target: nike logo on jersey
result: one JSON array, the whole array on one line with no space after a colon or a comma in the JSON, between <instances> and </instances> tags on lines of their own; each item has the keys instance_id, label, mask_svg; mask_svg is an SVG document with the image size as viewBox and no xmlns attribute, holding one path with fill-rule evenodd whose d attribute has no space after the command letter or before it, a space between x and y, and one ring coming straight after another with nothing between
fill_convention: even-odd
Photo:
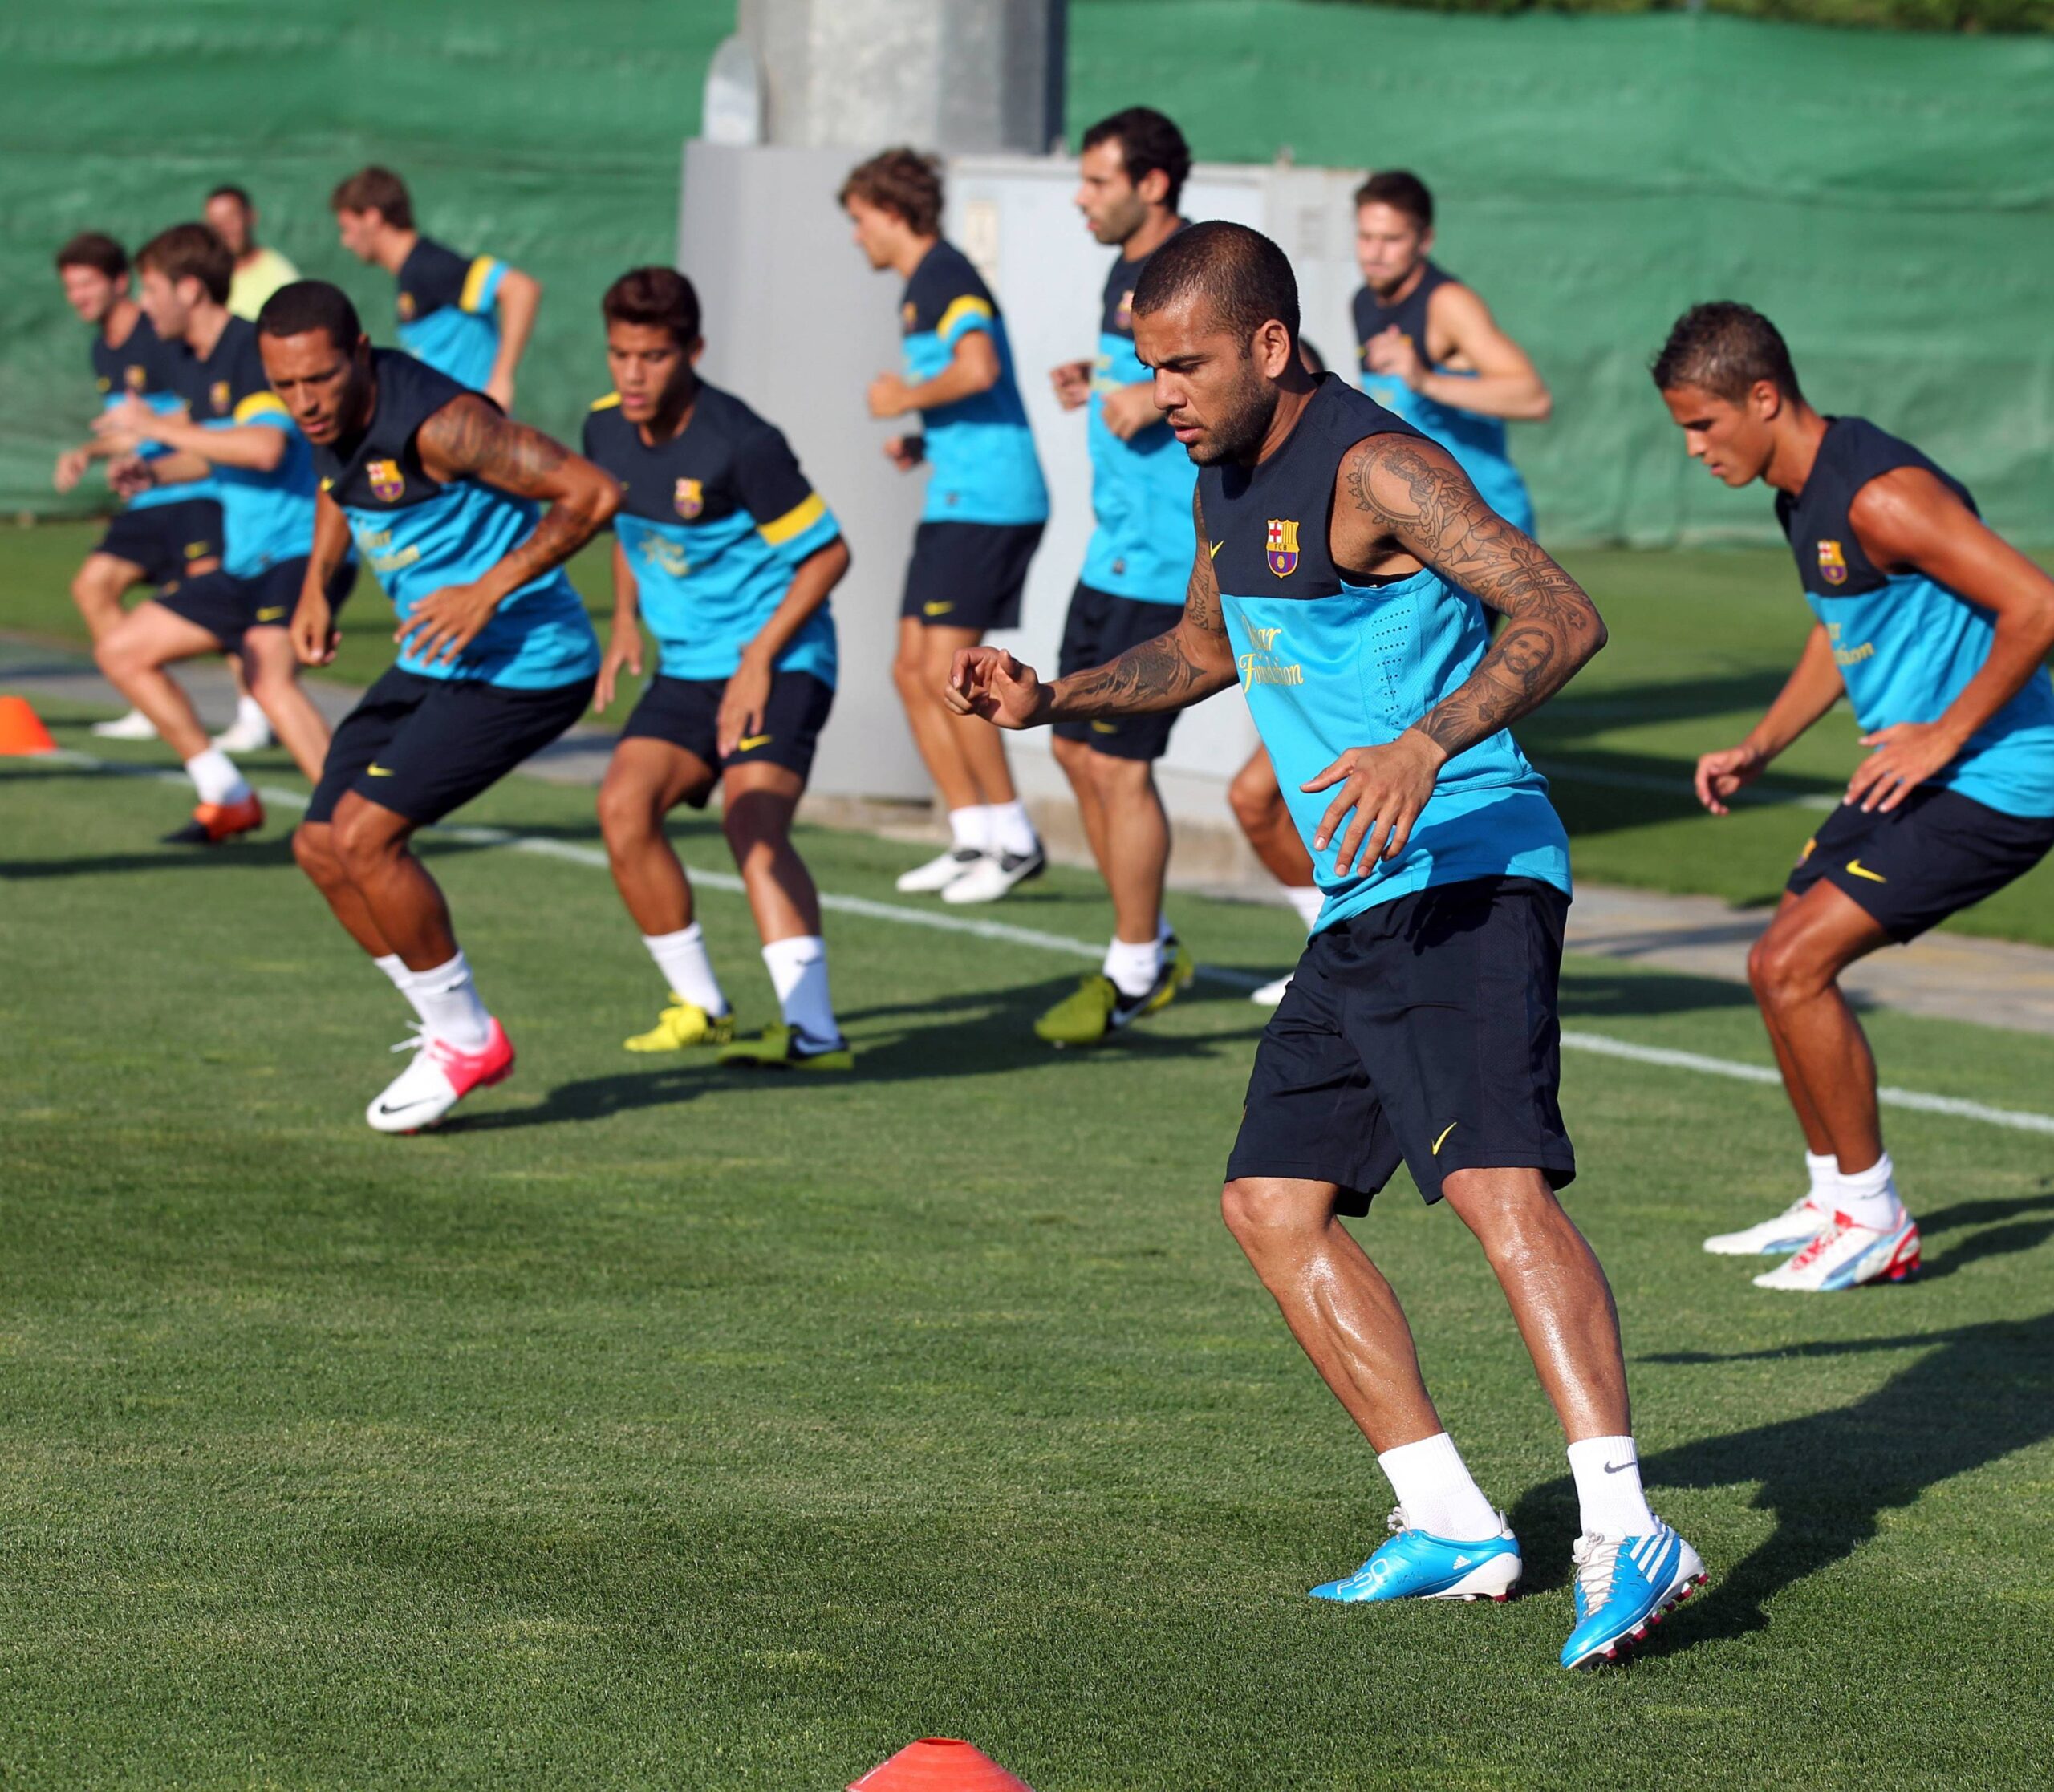
<instances>
[{"instance_id":1,"label":"nike logo on jersey","mask_svg":"<svg viewBox=\"0 0 2054 1792\"><path fill-rule=\"evenodd\" d=\"M745 752L768 744L774 737L769 733L741 737L737 742L737 752Z\"/></svg>"},{"instance_id":2,"label":"nike logo on jersey","mask_svg":"<svg viewBox=\"0 0 2054 1792\"><path fill-rule=\"evenodd\" d=\"M1439 1150L1447 1137L1459 1123L1459 1121L1449 1124L1435 1141L1431 1149L1433 1155L1437 1156Z\"/></svg>"},{"instance_id":3,"label":"nike logo on jersey","mask_svg":"<svg viewBox=\"0 0 2054 1792\"><path fill-rule=\"evenodd\" d=\"M367 768L368 776L374 777L388 777L396 775L392 769L382 767L374 763Z\"/></svg>"},{"instance_id":4,"label":"nike logo on jersey","mask_svg":"<svg viewBox=\"0 0 2054 1792\"><path fill-rule=\"evenodd\" d=\"M923 604L923 613L929 617L939 616L950 612L953 608L952 601L934 602L931 601Z\"/></svg>"},{"instance_id":5,"label":"nike logo on jersey","mask_svg":"<svg viewBox=\"0 0 2054 1792\"><path fill-rule=\"evenodd\" d=\"M1885 876L1862 866L1857 857L1849 860L1845 868L1850 874L1869 881L1882 883L1888 882Z\"/></svg>"}]
</instances>

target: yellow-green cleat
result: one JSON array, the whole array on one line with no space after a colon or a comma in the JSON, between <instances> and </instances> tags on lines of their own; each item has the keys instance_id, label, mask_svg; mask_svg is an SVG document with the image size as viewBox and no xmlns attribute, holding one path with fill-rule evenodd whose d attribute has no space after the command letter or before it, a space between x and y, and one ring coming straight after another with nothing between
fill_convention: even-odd
<instances>
[{"instance_id":1,"label":"yellow-green cleat","mask_svg":"<svg viewBox=\"0 0 2054 1792\"><path fill-rule=\"evenodd\" d=\"M699 1046L728 1044L735 1036L733 1012L717 1016L710 1016L702 1008L672 992L671 1006L662 1011L656 1026L648 1032L630 1037L623 1042L626 1050L639 1052L672 1052Z\"/></svg>"},{"instance_id":2,"label":"yellow-green cleat","mask_svg":"<svg viewBox=\"0 0 2054 1792\"><path fill-rule=\"evenodd\" d=\"M740 1040L723 1048L716 1061L723 1066L745 1068L761 1068L814 1071L850 1071L854 1068L854 1056L846 1038L838 1038L830 1046L816 1046L787 1024L774 1024L765 1028L759 1036Z\"/></svg>"},{"instance_id":3,"label":"yellow-green cleat","mask_svg":"<svg viewBox=\"0 0 2054 1792\"><path fill-rule=\"evenodd\" d=\"M1102 972L1083 977L1076 991L1044 1013L1035 1023L1034 1030L1040 1039L1057 1048L1093 1046L1132 1022L1163 1008L1195 980L1195 967L1187 950L1173 934L1165 942L1157 979L1149 990L1138 997L1127 997Z\"/></svg>"}]
</instances>

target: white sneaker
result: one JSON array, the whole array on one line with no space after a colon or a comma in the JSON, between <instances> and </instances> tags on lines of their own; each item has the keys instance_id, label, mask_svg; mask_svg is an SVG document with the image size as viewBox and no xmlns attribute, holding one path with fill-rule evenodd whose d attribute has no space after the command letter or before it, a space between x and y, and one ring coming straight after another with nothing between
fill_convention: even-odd
<instances>
[{"instance_id":1,"label":"white sneaker","mask_svg":"<svg viewBox=\"0 0 2054 1792\"><path fill-rule=\"evenodd\" d=\"M1251 993L1249 999L1252 1003L1273 1009L1280 1005L1293 980L1290 973L1256 989Z\"/></svg>"},{"instance_id":2,"label":"white sneaker","mask_svg":"<svg viewBox=\"0 0 2054 1792\"><path fill-rule=\"evenodd\" d=\"M901 894L931 894L941 891L981 861L985 855L976 848L957 847L898 877L894 887Z\"/></svg>"},{"instance_id":3,"label":"white sneaker","mask_svg":"<svg viewBox=\"0 0 2054 1792\"><path fill-rule=\"evenodd\" d=\"M1920 1268L1922 1246L1917 1226L1900 1205L1894 1219L1878 1229L1857 1223L1845 1214L1835 1214L1830 1224L1785 1265L1752 1279L1755 1287L1785 1291L1839 1291L1875 1281L1902 1282Z\"/></svg>"},{"instance_id":4,"label":"white sneaker","mask_svg":"<svg viewBox=\"0 0 2054 1792\"><path fill-rule=\"evenodd\" d=\"M254 752L274 745L276 739L267 720L260 713L241 716L226 729L212 737L211 745L228 752Z\"/></svg>"},{"instance_id":5,"label":"white sneaker","mask_svg":"<svg viewBox=\"0 0 2054 1792\"><path fill-rule=\"evenodd\" d=\"M1802 1248L1831 1225L1833 1217L1831 1209L1814 1206L1808 1196L1798 1199L1781 1214L1747 1229L1705 1239L1703 1247L1708 1254L1738 1255L1786 1254Z\"/></svg>"},{"instance_id":6,"label":"white sneaker","mask_svg":"<svg viewBox=\"0 0 2054 1792\"><path fill-rule=\"evenodd\" d=\"M941 890L943 902L953 905L991 902L1003 898L1020 883L1041 874L1048 862L1038 840L1031 853L1024 855L1009 853L979 854L979 860Z\"/></svg>"},{"instance_id":7,"label":"white sneaker","mask_svg":"<svg viewBox=\"0 0 2054 1792\"><path fill-rule=\"evenodd\" d=\"M470 1052L428 1034L424 1028L416 1025L412 1037L392 1048L394 1052L413 1052L413 1061L369 1105L365 1118L372 1129L388 1133L412 1133L435 1125L471 1090L503 1081L514 1068L514 1052L497 1019L490 1018L485 1044Z\"/></svg>"},{"instance_id":8,"label":"white sneaker","mask_svg":"<svg viewBox=\"0 0 2054 1792\"><path fill-rule=\"evenodd\" d=\"M117 719L94 724L90 731L95 737L118 740L138 741L157 739L158 732L155 726L141 711L133 708Z\"/></svg>"}]
</instances>

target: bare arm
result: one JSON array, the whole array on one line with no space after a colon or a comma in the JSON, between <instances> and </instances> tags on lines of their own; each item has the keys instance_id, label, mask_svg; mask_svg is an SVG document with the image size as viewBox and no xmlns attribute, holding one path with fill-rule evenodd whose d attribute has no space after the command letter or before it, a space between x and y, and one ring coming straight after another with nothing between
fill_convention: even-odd
<instances>
[{"instance_id":1,"label":"bare arm","mask_svg":"<svg viewBox=\"0 0 2054 1792\"><path fill-rule=\"evenodd\" d=\"M1760 720L1738 746L1700 756L1695 774L1695 789L1699 801L1715 816L1728 813L1727 801L1830 710L1844 692L1844 681L1833 655L1830 637L1823 625L1814 624L1799 660L1780 691Z\"/></svg>"},{"instance_id":2,"label":"bare arm","mask_svg":"<svg viewBox=\"0 0 2054 1792\"><path fill-rule=\"evenodd\" d=\"M910 385L898 374L879 375L870 387L869 403L872 416L884 419L915 411L940 407L988 391L997 383L1002 372L996 343L989 332L974 329L956 339L949 365L932 379Z\"/></svg>"},{"instance_id":3,"label":"bare arm","mask_svg":"<svg viewBox=\"0 0 2054 1792\"><path fill-rule=\"evenodd\" d=\"M499 346L485 391L506 411L512 408L517 371L533 331L542 293L541 283L525 272L509 266L503 270L496 298L498 315Z\"/></svg>"},{"instance_id":4,"label":"bare arm","mask_svg":"<svg viewBox=\"0 0 2054 1792\"><path fill-rule=\"evenodd\" d=\"M639 586L623 543L616 536L611 562L615 607L609 628L608 640L595 688L592 712L600 715L612 704L620 671L624 668L639 678L643 670L642 641L639 618Z\"/></svg>"},{"instance_id":5,"label":"bare arm","mask_svg":"<svg viewBox=\"0 0 2054 1792\"><path fill-rule=\"evenodd\" d=\"M741 740L758 731L771 689L777 660L808 618L818 610L849 569L851 557L845 540L838 537L810 553L797 567L785 596L743 650L737 670L727 683L716 717L716 744L723 755L735 752Z\"/></svg>"},{"instance_id":6,"label":"bare arm","mask_svg":"<svg viewBox=\"0 0 2054 1792\"><path fill-rule=\"evenodd\" d=\"M1447 406L1509 420L1545 421L1552 412L1552 395L1524 350L1499 326L1481 297L1464 286L1450 285L1436 289L1430 301L1430 332L1437 335L1444 331L1453 353L1440 359L1465 361L1474 374L1454 375L1424 371L1417 389L1427 397Z\"/></svg>"},{"instance_id":7,"label":"bare arm","mask_svg":"<svg viewBox=\"0 0 2054 1792\"><path fill-rule=\"evenodd\" d=\"M351 533L346 516L328 493L325 489L317 494L313 537L307 570L290 629L296 656L303 665L326 665L332 661L339 639L327 596L330 581L343 563L350 549Z\"/></svg>"}]
</instances>

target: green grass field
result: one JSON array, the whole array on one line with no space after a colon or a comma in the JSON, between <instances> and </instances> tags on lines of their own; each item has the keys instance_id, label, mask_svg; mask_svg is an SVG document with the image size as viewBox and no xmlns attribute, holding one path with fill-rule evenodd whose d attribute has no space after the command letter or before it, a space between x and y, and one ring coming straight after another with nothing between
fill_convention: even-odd
<instances>
[{"instance_id":1,"label":"green grass field","mask_svg":"<svg viewBox=\"0 0 2054 1792\"><path fill-rule=\"evenodd\" d=\"M1689 788L1697 754L1738 740L1775 694L1801 646L1808 621L1787 553L1734 550L1667 553L1597 549L1566 553L1565 563L1587 585L1609 620L1611 640L1605 653L1557 699L1519 728L1520 740L1552 776L1557 804L1575 841L1578 875L1590 881L1710 894L1751 905L1773 902L1820 809L1759 801L1716 822L1703 815ZM0 533L0 627L83 645L85 634L66 594L71 570L96 536L87 525L56 525ZM1827 717L1757 787L1764 797L1832 801L1861 756L1852 716L1844 708ZM2054 861L1946 926L1954 930L2054 945ZM366 684L390 662L386 631L364 624L348 629L335 676ZM595 616L611 611L605 553L588 550L572 570ZM638 688L627 681L611 717L624 719ZM353 614L368 615L380 605L375 592L359 592Z\"/></svg>"},{"instance_id":2,"label":"green grass field","mask_svg":"<svg viewBox=\"0 0 2054 1792\"><path fill-rule=\"evenodd\" d=\"M1812 1302L1763 1295L1697 1242L1790 1197L1798 1141L1774 1089L1572 1054L1565 1089L1583 1170L1569 1198L1618 1287L1655 1502L1704 1552L1714 1579L1629 1669L1574 1678L1557 1669L1574 1506L1554 1427L1481 1258L1453 1218L1395 1186L1358 1230L1404 1295L1450 1425L1527 1545L1530 1594L1505 1607L1323 1608L1303 1595L1379 1541L1387 1494L1370 1454L1304 1363L1216 1218L1216 1194L1260 1016L1215 983L1099 1056L1050 1054L1027 1031L1083 960L863 913L830 916L836 987L860 1061L852 1078L748 1080L619 1049L653 1012L652 975L603 870L556 857L430 838L483 987L521 1047L520 1072L432 1137L382 1138L360 1121L406 1016L290 866L283 837L197 857L147 845L187 801L164 782L0 761L0 1779L22 1786L835 1787L920 1733L970 1736L1043 1792L1092 1789L2044 1786L2054 1616L2054 1187L2045 1136L1893 1111L1891 1142L1926 1230L1928 1273L1907 1287ZM1586 961L1569 968L1569 1024L1619 1040L1765 1062L1743 989ZM2054 1040L1882 1014L1873 1028L1887 1080L2015 1109L2054 1109ZM1267 972L1295 950L1284 912L1186 900L1176 913L1204 960ZM509 780L462 819L577 847L595 843L589 793ZM817 833L803 843L826 890L887 905L910 848ZM745 1022L769 1018L769 995L740 900L710 891L703 915ZM1001 918L1084 942L1110 921L1081 874L1056 872ZM1625 720L1568 746L1659 756ZM1669 827L1658 817L1585 839L1585 863ZM713 830L685 825L688 860L725 869ZM1614 652L1623 689L1651 679L1630 639ZM79 712L57 712L60 740L87 747Z\"/></svg>"}]
</instances>

